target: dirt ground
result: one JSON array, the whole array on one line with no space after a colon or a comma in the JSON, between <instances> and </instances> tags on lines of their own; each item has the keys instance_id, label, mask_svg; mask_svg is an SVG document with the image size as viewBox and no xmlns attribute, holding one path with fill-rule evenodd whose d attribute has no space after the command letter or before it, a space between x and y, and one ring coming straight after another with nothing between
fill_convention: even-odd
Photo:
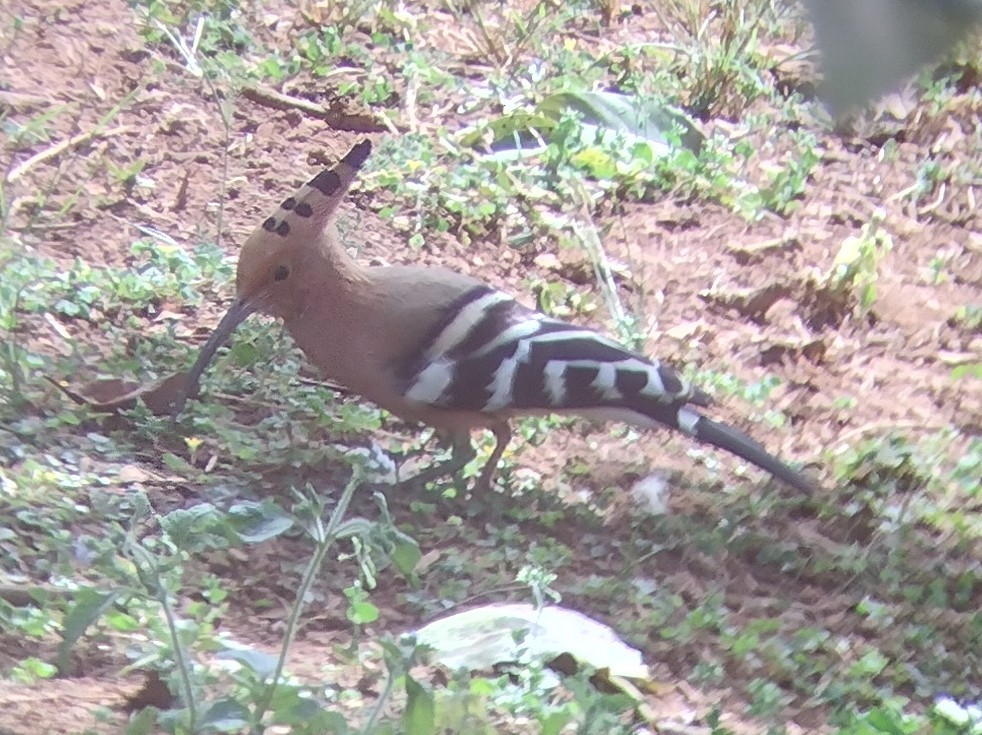
<instances>
[{"instance_id":1,"label":"dirt ground","mask_svg":"<svg viewBox=\"0 0 982 735\"><path fill-rule=\"evenodd\" d=\"M749 429L775 453L807 464L834 493L823 467L838 448L897 430L910 438L955 426L963 437L977 436L982 425L982 394L977 380L954 383L948 376L953 366L981 359L982 335L952 318L958 306L982 303L982 243L978 171L973 185L937 188L915 205L907 195L927 150L968 158L979 143L981 109L965 95L939 113L919 106L900 122L894 153L887 157L875 140L816 129L821 157L799 209L784 219L773 215L751 225L719 204L671 200L627 204L600 213L607 256L624 266L621 298L631 307L641 305L649 321L649 352L681 364L705 365L753 383L775 375L782 381L767 403L790 419L781 429L755 422ZM39 253L67 263L76 258L96 264L128 265L135 223L149 223L191 247L216 226L216 196L227 181L223 247L233 251L282 196L315 169L310 161L335 159L364 134L338 131L294 111L276 111L242 98L235 103L227 171L222 168L224 130L201 82L184 73L178 60L149 53L123 1L11 2L5 5L23 20L24 28L0 47L0 111L22 120L51 109L63 111L48 123L51 140L60 141L93 129L115 102L138 90L107 130L72 151L33 166L10 187L14 227L30 222L21 238ZM348 214L358 213L362 258L445 265L472 273L531 302L525 287L530 273L548 280L562 279L581 290L595 288L574 257L543 268L535 250L521 252L491 243L462 244L453 237L434 238L418 253L376 215L379 205L356 190ZM0 733L114 731L140 678L118 679L118 660L92 660L81 677L0 691ZM583 486L595 490L624 482L639 465L694 472L685 441L660 436L630 446L601 429L579 426L522 449L517 462L541 473L548 488L569 464L589 463ZM880 207L894 248L880 267L876 307L867 319L829 311L808 283L832 261L843 239L856 233ZM776 579L748 558L733 558L729 568L708 572L716 582L728 577L732 608L752 607L772 596L793 598L791 616L823 615L855 601L812 582ZM320 610L301 638L292 665L299 670L328 658L345 630L342 610ZM270 579L292 551L288 544L275 544L251 557L239 585L257 585L272 598L289 600L289 588ZM241 618L222 621L227 628L273 650L281 610L259 619L246 609ZM154 186L123 191L106 176L106 160L120 167L141 159ZM418 623L384 585L372 597L393 630ZM686 687L658 700L664 712L704 704L711 695ZM215 304L185 318L187 335L199 335L218 321L224 305ZM654 646L645 652L658 680L671 680L676 672L671 652ZM68 322L64 327L99 360L100 342L89 325ZM614 45L646 33L644 15L635 27L612 27L602 43ZM804 707L788 731L809 732L825 721L821 712ZM300 14L283 9L283 21L266 26L272 40L289 38ZM720 417L747 427L740 415L755 409L724 399ZM32 190L51 191L47 212L31 212ZM704 589L709 582L681 565L665 575L689 575L694 588ZM694 513L705 499L682 496L672 502ZM69 217L58 221L52 214L71 197L76 200ZM604 571L603 562L584 557L580 572ZM0 662L15 661L25 653L6 645ZM930 274L940 257L947 277L937 284ZM105 707L106 723L94 722L91 707ZM15 165L51 144L18 154ZM763 138L753 143L766 152L771 144ZM44 712L44 726L27 724Z\"/></svg>"}]
</instances>

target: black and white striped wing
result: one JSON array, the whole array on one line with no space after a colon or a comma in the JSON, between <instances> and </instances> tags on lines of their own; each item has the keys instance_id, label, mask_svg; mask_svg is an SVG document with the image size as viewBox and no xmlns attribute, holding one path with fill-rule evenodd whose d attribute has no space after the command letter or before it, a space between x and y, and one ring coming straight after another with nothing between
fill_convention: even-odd
<instances>
[{"instance_id":1,"label":"black and white striped wing","mask_svg":"<svg viewBox=\"0 0 982 735\"><path fill-rule=\"evenodd\" d=\"M706 396L683 380L673 369L630 352L619 344L592 331L531 311L506 294L486 286L471 288L447 308L422 342L422 346L405 364L406 398L415 403L447 409L490 413L515 410L555 410L589 414L603 410L609 412L598 417L646 423L655 420L677 427L679 406L688 403L705 404Z\"/></svg>"},{"instance_id":2,"label":"black and white striped wing","mask_svg":"<svg viewBox=\"0 0 982 735\"><path fill-rule=\"evenodd\" d=\"M710 397L681 378L671 367L630 352L617 343L594 332L543 315L522 306L505 294L484 285L468 290L444 310L418 349L399 366L406 399L423 407L468 412L517 414L541 411L574 413L597 419L619 421L643 427L668 426L741 457L805 492L813 491L812 484L747 435L733 427L702 415L695 406L708 406Z\"/></svg>"}]
</instances>

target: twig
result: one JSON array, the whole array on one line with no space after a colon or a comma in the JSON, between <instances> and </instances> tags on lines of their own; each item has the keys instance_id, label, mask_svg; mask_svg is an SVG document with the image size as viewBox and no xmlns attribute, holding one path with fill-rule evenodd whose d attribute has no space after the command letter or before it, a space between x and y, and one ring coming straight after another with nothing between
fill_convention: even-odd
<instances>
[{"instance_id":1,"label":"twig","mask_svg":"<svg viewBox=\"0 0 982 735\"><path fill-rule=\"evenodd\" d=\"M8 173L5 179L7 183L12 183L33 167L59 155L68 150L76 148L94 138L107 138L129 132L134 129L132 125L124 125L106 130L94 129L62 141L35 155L13 169Z\"/></svg>"},{"instance_id":2,"label":"twig","mask_svg":"<svg viewBox=\"0 0 982 735\"><path fill-rule=\"evenodd\" d=\"M386 129L373 116L338 112L312 101L284 94L269 88L256 85L249 85L242 88L242 94L245 98L262 105L280 110L298 110L307 115L324 121L331 127L339 131L356 132L382 132Z\"/></svg>"},{"instance_id":3,"label":"twig","mask_svg":"<svg viewBox=\"0 0 982 735\"><path fill-rule=\"evenodd\" d=\"M409 125L410 131L414 133L419 133L419 125L416 112L417 98L419 83L419 75L414 71L409 76L406 87L405 102L406 115Z\"/></svg>"},{"instance_id":4,"label":"twig","mask_svg":"<svg viewBox=\"0 0 982 735\"><path fill-rule=\"evenodd\" d=\"M49 223L38 223L32 224L30 229L34 232L47 231L57 231L74 229L81 227L80 223L74 221L72 222L65 222L57 223L53 222Z\"/></svg>"},{"instance_id":5,"label":"twig","mask_svg":"<svg viewBox=\"0 0 982 735\"><path fill-rule=\"evenodd\" d=\"M598 232L590 213L591 204L590 197L583 186L580 185L574 188L579 196L582 221L571 219L571 229L578 238L590 257L597 283L600 288L615 323L616 328L623 338L634 341L634 335L625 333L626 328L634 322L629 319L620 299L613 273Z\"/></svg>"},{"instance_id":6,"label":"twig","mask_svg":"<svg viewBox=\"0 0 982 735\"><path fill-rule=\"evenodd\" d=\"M302 385L320 388L324 388L345 395L351 395L352 391L344 386L333 382L300 376L296 376L296 381Z\"/></svg>"}]
</instances>

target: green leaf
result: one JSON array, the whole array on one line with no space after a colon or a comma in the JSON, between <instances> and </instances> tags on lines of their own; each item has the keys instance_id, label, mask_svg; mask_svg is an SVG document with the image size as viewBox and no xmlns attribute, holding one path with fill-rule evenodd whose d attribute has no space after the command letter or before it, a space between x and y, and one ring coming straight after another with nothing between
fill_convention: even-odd
<instances>
[{"instance_id":1,"label":"green leaf","mask_svg":"<svg viewBox=\"0 0 982 735\"><path fill-rule=\"evenodd\" d=\"M952 378L956 380L967 378L982 379L982 363L972 363L970 364L958 365L952 369L951 374Z\"/></svg>"},{"instance_id":2,"label":"green leaf","mask_svg":"<svg viewBox=\"0 0 982 735\"><path fill-rule=\"evenodd\" d=\"M550 116L531 113L525 110L518 110L486 122L481 126L465 131L460 139L464 146L475 147L490 137L492 150L507 150L518 151L531 148L535 149L541 146L543 139L547 139L549 133L557 125L557 120Z\"/></svg>"},{"instance_id":3,"label":"green leaf","mask_svg":"<svg viewBox=\"0 0 982 735\"><path fill-rule=\"evenodd\" d=\"M228 548L228 542L225 536L226 519L222 513L210 503L201 503L186 509L177 509L167 514L160 519L162 529L176 547L193 554L209 550Z\"/></svg>"},{"instance_id":4,"label":"green leaf","mask_svg":"<svg viewBox=\"0 0 982 735\"><path fill-rule=\"evenodd\" d=\"M256 345L245 341L236 341L230 351L236 366L241 367L249 367L257 363L260 358L260 352Z\"/></svg>"},{"instance_id":5,"label":"green leaf","mask_svg":"<svg viewBox=\"0 0 982 735\"><path fill-rule=\"evenodd\" d=\"M435 725L435 707L434 698L431 690L407 674L405 678L406 683L407 701L406 709L403 716L403 724L406 735L432 735L436 732Z\"/></svg>"},{"instance_id":6,"label":"green leaf","mask_svg":"<svg viewBox=\"0 0 982 735\"><path fill-rule=\"evenodd\" d=\"M420 549L415 540L403 535L399 542L391 553L391 559L400 572L405 576L410 576L414 571L422 556Z\"/></svg>"},{"instance_id":7,"label":"green leaf","mask_svg":"<svg viewBox=\"0 0 982 735\"><path fill-rule=\"evenodd\" d=\"M580 118L584 128L584 139L602 140L610 134L625 137L633 153L641 155L641 162L653 160L655 155L665 155L674 148L678 139L682 147L698 153L705 138L684 113L667 105L659 105L635 96L606 92L588 92L568 91L550 95L530 111L522 109L514 111L464 132L461 137L462 144L473 148L488 140L497 158L512 158L530 150L534 153L550 142L564 117L572 113ZM600 178L612 178L616 171L613 161L600 160L593 154L595 160L584 160L580 163Z\"/></svg>"},{"instance_id":8,"label":"green leaf","mask_svg":"<svg viewBox=\"0 0 982 735\"><path fill-rule=\"evenodd\" d=\"M132 715L124 731L125 735L149 735L157 731L157 721L158 708L151 706L142 709Z\"/></svg>"},{"instance_id":9,"label":"green leaf","mask_svg":"<svg viewBox=\"0 0 982 735\"><path fill-rule=\"evenodd\" d=\"M850 667L850 673L855 676L862 678L874 677L880 674L889 663L889 659L880 652L874 649L866 652L863 656Z\"/></svg>"},{"instance_id":10,"label":"green leaf","mask_svg":"<svg viewBox=\"0 0 982 735\"><path fill-rule=\"evenodd\" d=\"M293 519L280 508L272 502L244 502L234 505L228 512L228 518L235 533L242 542L255 544L263 542L281 535L290 529L294 523Z\"/></svg>"},{"instance_id":11,"label":"green leaf","mask_svg":"<svg viewBox=\"0 0 982 735\"><path fill-rule=\"evenodd\" d=\"M618 174L616 162L611 156L598 147L590 147L573 155L571 159L573 163L586 169L593 177L603 180L613 180Z\"/></svg>"},{"instance_id":12,"label":"green leaf","mask_svg":"<svg viewBox=\"0 0 982 735\"><path fill-rule=\"evenodd\" d=\"M58 672L58 668L36 657L29 657L19 662L14 671L13 679L27 683L33 683L40 679L49 679L54 677Z\"/></svg>"},{"instance_id":13,"label":"green leaf","mask_svg":"<svg viewBox=\"0 0 982 735\"><path fill-rule=\"evenodd\" d=\"M566 709L553 711L539 719L540 729L541 735L560 735L563 729L572 719L572 713Z\"/></svg>"},{"instance_id":14,"label":"green leaf","mask_svg":"<svg viewBox=\"0 0 982 735\"><path fill-rule=\"evenodd\" d=\"M131 633L141 630L144 626L136 617L122 610L110 609L105 613L105 623L114 630L118 632Z\"/></svg>"},{"instance_id":15,"label":"green leaf","mask_svg":"<svg viewBox=\"0 0 982 735\"><path fill-rule=\"evenodd\" d=\"M703 137L684 113L667 105L660 105L636 96L607 92L562 92L549 96L538 105L537 111L558 120L565 112L574 111L582 115L583 122L607 130L624 133L652 142L662 144L667 151L672 145L671 131L678 130L684 147L697 152L702 146Z\"/></svg>"},{"instance_id":16,"label":"green leaf","mask_svg":"<svg viewBox=\"0 0 982 735\"><path fill-rule=\"evenodd\" d=\"M882 708L878 708L867 713L864 718L865 724L874 728L876 732L891 735L911 735L920 729L920 725L915 722L909 724L913 726L904 726L903 715L892 710Z\"/></svg>"},{"instance_id":17,"label":"green leaf","mask_svg":"<svg viewBox=\"0 0 982 735\"><path fill-rule=\"evenodd\" d=\"M400 676L416 663L419 650L415 637L411 635L403 635L397 640L389 636L385 636L378 642L382 649L384 661L390 676L395 677Z\"/></svg>"},{"instance_id":18,"label":"green leaf","mask_svg":"<svg viewBox=\"0 0 982 735\"><path fill-rule=\"evenodd\" d=\"M68 673L69 657L72 647L85 633L90 626L123 594L124 590L120 589L108 591L99 590L94 588L85 588L78 591L73 598L73 603L64 619L62 629L62 641L59 647L56 665L60 673L64 675Z\"/></svg>"},{"instance_id":19,"label":"green leaf","mask_svg":"<svg viewBox=\"0 0 982 735\"><path fill-rule=\"evenodd\" d=\"M201 716L198 722L199 731L232 732L243 731L249 724L249 710L243 705L235 700L226 698L214 702Z\"/></svg>"},{"instance_id":20,"label":"green leaf","mask_svg":"<svg viewBox=\"0 0 982 735\"><path fill-rule=\"evenodd\" d=\"M334 735L342 735L351 731L344 717L339 713L326 711L317 700L308 696L309 691L304 688L282 684L277 686L269 706L269 711L272 715L272 722L278 725L302 725L301 731L311 733L330 733Z\"/></svg>"},{"instance_id":21,"label":"green leaf","mask_svg":"<svg viewBox=\"0 0 982 735\"><path fill-rule=\"evenodd\" d=\"M162 464L168 469L174 472L187 476L195 476L196 468L181 457L170 452L165 452L161 458Z\"/></svg>"},{"instance_id":22,"label":"green leaf","mask_svg":"<svg viewBox=\"0 0 982 735\"><path fill-rule=\"evenodd\" d=\"M352 602L349 606L347 612L347 619L353 623L361 625L368 624L376 621L379 617L380 611L375 605L365 600L358 600Z\"/></svg>"},{"instance_id":23,"label":"green leaf","mask_svg":"<svg viewBox=\"0 0 982 735\"><path fill-rule=\"evenodd\" d=\"M240 663L255 673L260 680L266 680L274 674L278 658L267 653L246 647L229 648L217 652L215 658L222 660L233 660Z\"/></svg>"}]
</instances>

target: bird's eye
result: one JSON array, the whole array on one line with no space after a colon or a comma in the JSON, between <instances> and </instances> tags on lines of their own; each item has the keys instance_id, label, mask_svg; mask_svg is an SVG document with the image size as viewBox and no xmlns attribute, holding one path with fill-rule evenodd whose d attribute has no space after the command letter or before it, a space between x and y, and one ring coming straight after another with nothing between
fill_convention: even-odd
<instances>
[{"instance_id":1,"label":"bird's eye","mask_svg":"<svg viewBox=\"0 0 982 735\"><path fill-rule=\"evenodd\" d=\"M280 265L275 269L274 274L274 281L283 281L288 277L290 272L288 267L285 265Z\"/></svg>"}]
</instances>

